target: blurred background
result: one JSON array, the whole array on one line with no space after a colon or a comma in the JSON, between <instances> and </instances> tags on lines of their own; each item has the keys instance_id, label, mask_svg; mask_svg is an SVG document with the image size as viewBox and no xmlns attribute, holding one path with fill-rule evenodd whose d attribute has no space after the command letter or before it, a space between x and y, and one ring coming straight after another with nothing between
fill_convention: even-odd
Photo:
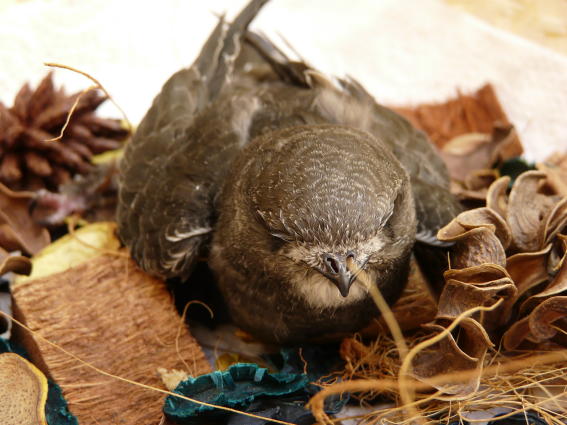
<instances>
[{"instance_id":1,"label":"blurred background","mask_svg":"<svg viewBox=\"0 0 567 425\"><path fill-rule=\"evenodd\" d=\"M358 79L383 104L409 106L424 102L442 101L460 92L472 92L488 81L493 84L504 109L519 131L529 160L542 160L554 151L567 149L567 0L271 0L251 27L263 31L285 46L284 38L307 61L326 72L341 75L349 74ZM158 3L121 0L0 0L0 100L9 106L21 85L28 80L35 86L47 71L42 62L52 61L78 68L94 76L106 87L134 124L139 121L164 82L175 71L190 64L216 22L218 14L225 13L230 20L247 0L162 0ZM67 70L56 70L54 79L72 91L90 86L92 82ZM119 117L119 112L109 103L103 106L102 115Z\"/></svg>"}]
</instances>

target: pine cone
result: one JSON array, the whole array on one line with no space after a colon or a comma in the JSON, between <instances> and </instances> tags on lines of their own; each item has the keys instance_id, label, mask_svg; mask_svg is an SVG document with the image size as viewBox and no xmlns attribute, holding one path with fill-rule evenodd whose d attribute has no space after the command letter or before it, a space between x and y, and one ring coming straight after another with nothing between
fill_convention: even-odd
<instances>
[{"instance_id":1,"label":"pine cone","mask_svg":"<svg viewBox=\"0 0 567 425\"><path fill-rule=\"evenodd\" d=\"M52 73L49 73L33 91L27 83L20 89L11 108L7 108L0 101L0 181L14 190L36 190L42 188L57 190L58 186L70 180L73 175L87 173L92 167L90 160L93 155L120 147L129 132L121 125L120 120L101 118L95 115L95 109L107 99L95 90L89 91L82 96L60 141L45 141L58 136L76 99L80 94L67 95L63 88L56 90L53 84Z\"/></svg>"}]
</instances>

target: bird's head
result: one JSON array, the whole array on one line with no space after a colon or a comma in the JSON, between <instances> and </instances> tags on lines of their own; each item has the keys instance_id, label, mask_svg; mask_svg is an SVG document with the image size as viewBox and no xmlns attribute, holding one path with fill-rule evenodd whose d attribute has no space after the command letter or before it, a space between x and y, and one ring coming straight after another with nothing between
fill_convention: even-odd
<instances>
[{"instance_id":1,"label":"bird's head","mask_svg":"<svg viewBox=\"0 0 567 425\"><path fill-rule=\"evenodd\" d=\"M318 308L335 307L359 300L367 294L366 288L357 279L355 270L365 270L377 284L388 284L400 260L405 264L415 238L415 211L407 173L388 149L367 133L339 126L319 126L288 129L278 134L277 144L273 139L261 138L246 149L233 179L230 193L225 186L218 236L232 245L235 254L232 266L242 267L245 275L260 273L269 281L288 286L289 292ZM224 252L232 256L229 248ZM230 216L222 215L229 210Z\"/></svg>"}]
</instances>

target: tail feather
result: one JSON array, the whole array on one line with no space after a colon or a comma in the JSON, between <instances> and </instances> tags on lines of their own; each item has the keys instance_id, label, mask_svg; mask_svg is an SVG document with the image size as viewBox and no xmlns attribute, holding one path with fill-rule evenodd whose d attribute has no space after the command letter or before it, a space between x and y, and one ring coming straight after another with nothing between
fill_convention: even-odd
<instances>
[{"instance_id":1,"label":"tail feather","mask_svg":"<svg viewBox=\"0 0 567 425\"><path fill-rule=\"evenodd\" d=\"M310 87L305 71L311 68L306 63L297 61L290 60L285 53L276 46L265 36L254 32L248 31L244 40L255 49L258 53L271 67L281 80L289 84L307 88Z\"/></svg>"},{"instance_id":2,"label":"tail feather","mask_svg":"<svg viewBox=\"0 0 567 425\"><path fill-rule=\"evenodd\" d=\"M203 47L199 55L193 65L207 81L208 91L210 100L216 98L226 84L230 79L234 69L234 64L237 57L240 52L242 39L245 37L248 25L253 20L260 10L269 0L252 0L248 4L230 24L225 23L224 16L220 18L218 23Z\"/></svg>"}]
</instances>

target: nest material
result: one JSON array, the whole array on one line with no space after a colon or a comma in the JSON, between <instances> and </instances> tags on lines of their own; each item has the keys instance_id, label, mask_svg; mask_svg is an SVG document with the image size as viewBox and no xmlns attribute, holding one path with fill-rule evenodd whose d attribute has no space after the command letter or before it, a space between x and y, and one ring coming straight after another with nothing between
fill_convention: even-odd
<instances>
[{"instance_id":1,"label":"nest material","mask_svg":"<svg viewBox=\"0 0 567 425\"><path fill-rule=\"evenodd\" d=\"M0 181L14 190L36 190L42 188L56 190L58 186L67 182L73 175L86 173L92 168L90 160L93 155L120 147L128 132L121 124L119 120L101 118L94 114L99 105L107 99L94 90L68 95L63 88L56 89L50 72L33 91L27 83L17 93L13 106L9 108L0 102ZM59 136L79 96L80 97L61 139L49 142Z\"/></svg>"},{"instance_id":2,"label":"nest material","mask_svg":"<svg viewBox=\"0 0 567 425\"><path fill-rule=\"evenodd\" d=\"M87 362L107 372L149 385L162 387L157 368L189 370L189 374L196 375L209 372L210 368L199 346L184 326L179 327L180 319L164 284L142 273L124 253L118 255L106 254L63 272L46 277L29 280L16 284L13 288L16 315L39 335L67 350ZM85 366L41 339L22 333L19 337L26 342L26 347L33 355L33 361L61 386L71 412L78 418L80 423L88 425L117 423L134 425L159 422L164 398L162 394L109 378Z\"/></svg>"}]
</instances>

